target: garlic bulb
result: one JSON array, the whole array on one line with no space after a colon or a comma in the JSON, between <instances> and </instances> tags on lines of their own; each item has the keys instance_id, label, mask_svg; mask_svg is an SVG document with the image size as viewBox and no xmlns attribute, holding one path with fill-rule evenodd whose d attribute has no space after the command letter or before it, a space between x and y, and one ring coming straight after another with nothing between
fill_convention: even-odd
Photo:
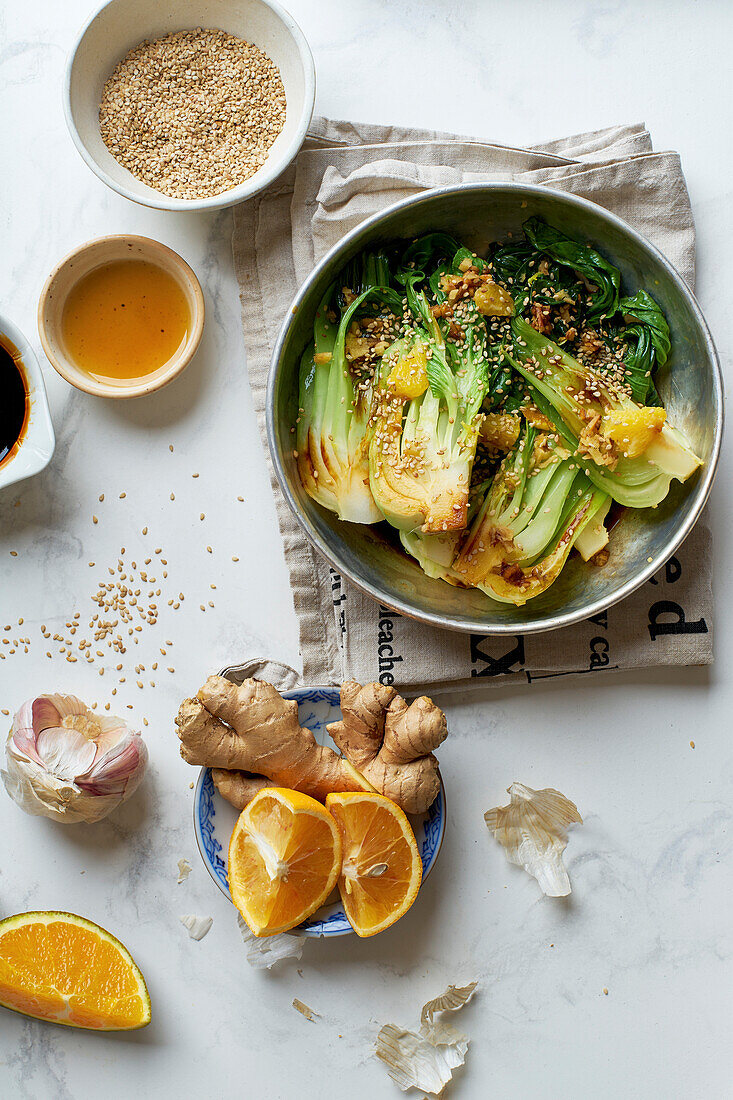
<instances>
[{"instance_id":1,"label":"garlic bulb","mask_svg":"<svg viewBox=\"0 0 733 1100\"><path fill-rule=\"evenodd\" d=\"M98 821L127 799L141 783L148 760L148 751L139 733L128 726L123 719L97 715L75 696L48 694L26 701L17 712L6 745L6 770L0 773L9 795L25 812L69 823Z\"/></svg>"}]
</instances>

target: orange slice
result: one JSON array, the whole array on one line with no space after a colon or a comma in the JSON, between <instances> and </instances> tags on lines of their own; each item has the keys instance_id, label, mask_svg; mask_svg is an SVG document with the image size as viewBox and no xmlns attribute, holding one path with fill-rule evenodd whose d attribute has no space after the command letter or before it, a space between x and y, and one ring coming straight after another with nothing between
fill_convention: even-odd
<instances>
[{"instance_id":1,"label":"orange slice","mask_svg":"<svg viewBox=\"0 0 733 1100\"><path fill-rule=\"evenodd\" d=\"M0 1004L31 1017L69 1026L100 1031L132 1030L146 1026L151 1020L150 999L143 975L122 943L100 926L77 915L61 912L28 912L0 920Z\"/></svg>"},{"instance_id":2,"label":"orange slice","mask_svg":"<svg viewBox=\"0 0 733 1100\"><path fill-rule=\"evenodd\" d=\"M343 861L338 885L347 918L359 937L370 937L390 927L407 912L417 896L422 881L422 865L414 834L406 815L393 801L379 794L353 792L329 794L326 800L327 808L335 818L342 835Z\"/></svg>"},{"instance_id":3,"label":"orange slice","mask_svg":"<svg viewBox=\"0 0 733 1100\"><path fill-rule=\"evenodd\" d=\"M341 866L341 839L336 823L323 805L304 793L282 788L263 788L244 809L236 825L230 841L228 871L230 891L235 904L255 936L275 935L295 927L322 905L335 886Z\"/></svg>"}]
</instances>

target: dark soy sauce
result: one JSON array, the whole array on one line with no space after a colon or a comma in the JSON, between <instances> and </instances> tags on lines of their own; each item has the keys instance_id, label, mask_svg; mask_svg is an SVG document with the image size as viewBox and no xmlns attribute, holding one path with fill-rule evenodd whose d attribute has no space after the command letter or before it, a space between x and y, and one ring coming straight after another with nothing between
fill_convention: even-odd
<instances>
[{"instance_id":1,"label":"dark soy sauce","mask_svg":"<svg viewBox=\"0 0 733 1100\"><path fill-rule=\"evenodd\" d=\"M21 439L27 425L28 413L28 391L18 352L6 337L0 336L0 464L8 457Z\"/></svg>"}]
</instances>

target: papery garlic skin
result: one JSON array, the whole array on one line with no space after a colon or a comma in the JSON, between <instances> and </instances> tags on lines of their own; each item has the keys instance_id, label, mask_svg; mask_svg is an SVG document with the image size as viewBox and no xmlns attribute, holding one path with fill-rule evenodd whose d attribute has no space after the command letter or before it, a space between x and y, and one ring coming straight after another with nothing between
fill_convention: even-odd
<instances>
[{"instance_id":1,"label":"papery garlic skin","mask_svg":"<svg viewBox=\"0 0 733 1100\"><path fill-rule=\"evenodd\" d=\"M213 924L213 918L191 914L180 916L179 919L186 929L191 939L199 941L207 935Z\"/></svg>"},{"instance_id":2,"label":"papery garlic skin","mask_svg":"<svg viewBox=\"0 0 733 1100\"><path fill-rule=\"evenodd\" d=\"M270 969L278 963L287 959L299 960L301 958L306 938L303 934L294 931L263 937L255 937L239 912L237 918L238 925L247 950L247 960L250 966L256 969Z\"/></svg>"},{"instance_id":3,"label":"papery garlic skin","mask_svg":"<svg viewBox=\"0 0 733 1100\"><path fill-rule=\"evenodd\" d=\"M119 718L97 715L75 696L50 694L40 696L23 704L16 714L6 745L6 769L0 772L8 794L25 812L68 823L99 821L133 794L143 778L148 760L147 748L140 734Z\"/></svg>"},{"instance_id":4,"label":"papery garlic skin","mask_svg":"<svg viewBox=\"0 0 733 1100\"><path fill-rule=\"evenodd\" d=\"M386 1065L389 1075L401 1090L419 1089L423 1096L432 1100L442 1096L453 1075L453 1070L464 1064L469 1045L468 1038L455 1029L442 1015L447 1012L454 1013L470 1001L477 986L477 981L463 987L449 986L443 994L422 1006L420 1030L415 1032L390 1024L383 1025L377 1036L375 1055Z\"/></svg>"},{"instance_id":5,"label":"papery garlic skin","mask_svg":"<svg viewBox=\"0 0 733 1100\"><path fill-rule=\"evenodd\" d=\"M497 840L504 848L508 861L523 868L536 879L544 894L551 897L565 897L571 893L571 885L562 857L568 842L567 827L575 823L582 823L582 819L575 804L558 791L551 788L535 790L515 781L508 789L510 804L504 807L496 807L486 812L484 818L487 826Z\"/></svg>"}]
</instances>

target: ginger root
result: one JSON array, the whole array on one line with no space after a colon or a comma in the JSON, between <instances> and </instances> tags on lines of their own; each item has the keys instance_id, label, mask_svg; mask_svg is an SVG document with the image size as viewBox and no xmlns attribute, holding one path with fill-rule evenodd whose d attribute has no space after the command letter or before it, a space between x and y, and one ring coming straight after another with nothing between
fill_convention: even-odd
<instances>
[{"instance_id":1,"label":"ginger root","mask_svg":"<svg viewBox=\"0 0 733 1100\"><path fill-rule=\"evenodd\" d=\"M348 761L340 757L330 748L318 745L311 731L299 726L297 702L285 699L267 682L247 679L238 687L220 676L210 676L195 699L184 700L175 719L183 758L190 764L210 767L214 770L215 782L222 795L239 808L243 807L264 784L255 777L264 776L276 785L304 791L322 802L330 792L372 790L371 786ZM220 775L220 768L230 773L243 772L250 775Z\"/></svg>"},{"instance_id":2,"label":"ginger root","mask_svg":"<svg viewBox=\"0 0 733 1100\"><path fill-rule=\"evenodd\" d=\"M311 731L299 726L297 701L285 700L271 684L250 678L238 686L219 676L210 676L194 699L184 700L175 719L183 757L189 764L210 767L216 789L241 811L262 787L275 785L303 791L323 802L330 792L377 791L394 800L406 813L421 814L429 808L439 791L438 765L432 752L447 736L444 712L425 696L408 705L393 689L376 683L361 686L350 680L341 687L342 720L326 727L344 757L329 748L318 745Z\"/></svg>"},{"instance_id":3,"label":"ginger root","mask_svg":"<svg viewBox=\"0 0 733 1100\"><path fill-rule=\"evenodd\" d=\"M221 795L237 809L242 810L260 790L266 787L276 785L273 781L262 776L252 775L242 771L212 768L211 772L214 785Z\"/></svg>"},{"instance_id":4,"label":"ginger root","mask_svg":"<svg viewBox=\"0 0 733 1100\"><path fill-rule=\"evenodd\" d=\"M327 725L329 733L348 761L380 792L397 803L407 813L417 814L426 812L439 792L438 763L432 751L442 743L448 734L443 711L427 697L420 697L409 705L392 688L376 683L361 686L353 681L347 681L341 687L342 721Z\"/></svg>"}]
</instances>

